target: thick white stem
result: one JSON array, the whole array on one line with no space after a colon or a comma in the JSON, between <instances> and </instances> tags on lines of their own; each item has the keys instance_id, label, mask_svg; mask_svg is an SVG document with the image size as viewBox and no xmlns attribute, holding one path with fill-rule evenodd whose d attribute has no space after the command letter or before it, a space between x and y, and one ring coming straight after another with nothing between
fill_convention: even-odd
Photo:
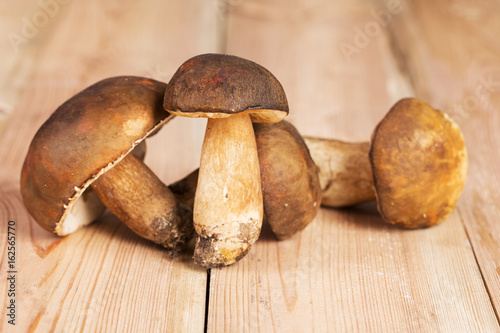
<instances>
[{"instance_id":1,"label":"thick white stem","mask_svg":"<svg viewBox=\"0 0 500 333\"><path fill-rule=\"evenodd\" d=\"M260 173L255 137L249 115L236 115L229 118L221 119L208 119L206 132L202 150L198 182L193 213L195 229L199 236L197 241L194 258L197 263L207 267L225 266L235 262L244 256L251 246L259 237L263 215L263 202Z\"/></svg>"}]
</instances>

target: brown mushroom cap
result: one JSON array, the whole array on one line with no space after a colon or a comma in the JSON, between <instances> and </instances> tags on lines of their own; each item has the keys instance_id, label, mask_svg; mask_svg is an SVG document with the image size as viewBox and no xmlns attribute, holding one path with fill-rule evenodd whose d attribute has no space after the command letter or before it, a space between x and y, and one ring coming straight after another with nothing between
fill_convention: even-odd
<instances>
[{"instance_id":1,"label":"brown mushroom cap","mask_svg":"<svg viewBox=\"0 0 500 333\"><path fill-rule=\"evenodd\" d=\"M318 169L312 159L308 149L295 127L286 121L274 124L254 124L260 166L265 216L275 235L280 239L285 239L304 229L315 217L320 207L321 199L321 188L318 176Z\"/></svg>"},{"instance_id":2,"label":"brown mushroom cap","mask_svg":"<svg viewBox=\"0 0 500 333\"><path fill-rule=\"evenodd\" d=\"M444 113L417 99L407 98L398 102L378 125L373 133L370 156L379 211L386 222L409 228L415 228L431 226L445 219L453 211L465 184L467 169L467 154L464 139L458 126Z\"/></svg>"},{"instance_id":3,"label":"brown mushroom cap","mask_svg":"<svg viewBox=\"0 0 500 333\"><path fill-rule=\"evenodd\" d=\"M179 68L170 81L165 93L164 109L176 115L188 117L226 118L234 114L249 113L253 122L280 122L288 113L288 105L285 93L279 81L265 68L251 61L231 55L213 54L203 54L189 59Z\"/></svg>"},{"instance_id":4,"label":"brown mushroom cap","mask_svg":"<svg viewBox=\"0 0 500 333\"><path fill-rule=\"evenodd\" d=\"M144 139L172 118L162 107L163 98L166 87L164 83L141 77L114 77L100 81L77 94L58 108L40 128L31 142L22 170L21 179L21 191L24 202L28 210L38 223L47 230L63 236L93 221L104 209L97 197L88 187L95 179L112 167L131 151Z\"/></svg>"}]
</instances>

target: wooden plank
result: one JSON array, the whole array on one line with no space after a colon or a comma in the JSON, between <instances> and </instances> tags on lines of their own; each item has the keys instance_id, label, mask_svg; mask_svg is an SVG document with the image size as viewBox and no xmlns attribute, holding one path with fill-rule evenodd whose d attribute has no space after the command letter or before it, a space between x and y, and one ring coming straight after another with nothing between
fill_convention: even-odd
<instances>
[{"instance_id":1,"label":"wooden plank","mask_svg":"<svg viewBox=\"0 0 500 333\"><path fill-rule=\"evenodd\" d=\"M206 271L195 266L188 253L172 260L161 248L140 239L109 213L91 226L64 238L59 238L41 229L24 209L19 191L19 172L31 138L55 108L75 93L98 80L115 75L143 75L166 81L183 61L198 53L215 51L217 34L216 7L204 1L146 1L136 2L110 1L75 1L62 4L60 11L39 35L23 46L34 50L12 58L12 67L2 66L0 70L8 76L1 84L7 84L8 78L19 76L18 89L4 92L12 107L8 123L1 136L4 147L0 152L0 216L1 220L0 241L0 267L3 275L0 283L1 331L9 332L13 327L7 323L8 286L5 277L7 269L7 221L16 220L16 301L17 315L16 328L20 331L204 331L206 284ZM187 174L198 164L205 123L198 121L175 120L148 142L147 164L167 183ZM20 10L6 10L4 16L12 15L18 23L24 16L30 17L42 9L22 4Z\"/></svg>"},{"instance_id":2,"label":"wooden plank","mask_svg":"<svg viewBox=\"0 0 500 333\"><path fill-rule=\"evenodd\" d=\"M232 267L211 271L208 331L263 331L356 331L365 332L410 331L414 332L431 331L500 331L495 315L458 212L454 212L445 223L429 229L409 231L384 225L372 204L359 208L340 210L322 209L313 224L290 240L279 242L266 230L247 257ZM341 42L354 44L357 29L364 29L369 22L376 22L371 12L375 7L364 2L296 1L248 1L234 2L228 21L227 52L254 60L271 70L281 81L288 95L291 109L290 119L303 134L352 140L368 140L375 125L398 98L414 94L412 76L408 76L394 55L388 30L380 29L349 59L339 46ZM401 45L411 44L413 40L407 38Z\"/></svg>"},{"instance_id":3,"label":"wooden plank","mask_svg":"<svg viewBox=\"0 0 500 333\"><path fill-rule=\"evenodd\" d=\"M500 105L500 47L497 36L500 31L500 22L497 14L500 9L499 1L454 2L449 0L436 3L429 1L413 2L406 15L396 17L390 30L396 47L404 54L404 64L414 79L416 91L427 98L437 106L449 112L457 121L463 130L468 147L470 164L467 185L459 206L459 212L469 236L489 293L498 317L500 318L500 225L497 220L500 215L500 180L498 176L498 165L500 165L500 152L498 148L500 121L499 111ZM415 41L407 46L406 40Z\"/></svg>"}]
</instances>

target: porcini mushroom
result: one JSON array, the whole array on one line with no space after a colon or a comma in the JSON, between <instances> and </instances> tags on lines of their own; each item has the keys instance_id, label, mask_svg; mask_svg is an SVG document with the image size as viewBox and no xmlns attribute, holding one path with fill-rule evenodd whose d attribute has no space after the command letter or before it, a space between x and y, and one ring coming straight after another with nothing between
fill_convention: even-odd
<instances>
[{"instance_id":1,"label":"porcini mushroom","mask_svg":"<svg viewBox=\"0 0 500 333\"><path fill-rule=\"evenodd\" d=\"M263 123L253 123L255 133L260 167L262 185L264 212L264 219L270 226L274 234L280 239L285 239L304 229L315 217L320 207L321 199L321 188L318 176L318 169L312 159L303 139L293 125L284 120L278 123L267 124ZM169 186L173 193L187 205L192 207L198 178L198 169L184 178Z\"/></svg>"},{"instance_id":2,"label":"porcini mushroom","mask_svg":"<svg viewBox=\"0 0 500 333\"><path fill-rule=\"evenodd\" d=\"M376 199L381 216L386 222L407 228L429 227L443 221L454 209L465 184L467 172L467 152L463 136L457 124L442 111L436 110L424 102L413 98L405 98L396 103L375 129L370 143L346 143L341 141L312 138L305 138L313 159L320 169L320 178L322 190L322 204L326 206L341 207Z\"/></svg>"},{"instance_id":3,"label":"porcini mushroom","mask_svg":"<svg viewBox=\"0 0 500 333\"><path fill-rule=\"evenodd\" d=\"M229 265L243 257L259 236L263 217L263 206L258 157L252 122L280 122L288 113L288 106L285 94L280 83L269 71L254 62L234 56L215 54L204 54L189 59L176 72L169 83L165 93L164 108L172 114L187 117L204 117L208 118L203 146L193 214L195 229L198 235L194 256L195 262L206 267L216 267Z\"/></svg>"},{"instance_id":4,"label":"porcini mushroom","mask_svg":"<svg viewBox=\"0 0 500 333\"><path fill-rule=\"evenodd\" d=\"M59 107L40 128L31 142L22 170L21 181L21 191L25 206L38 223L47 230L62 236L67 235L92 222L104 211L100 198L110 210L139 235L171 249L176 249L189 238L191 228L184 215L189 213L179 209L175 197L141 160L130 154L147 137L155 132L173 117L162 110L163 95L166 87L164 83L141 77L115 77L100 81L77 94Z\"/></svg>"},{"instance_id":5,"label":"porcini mushroom","mask_svg":"<svg viewBox=\"0 0 500 333\"><path fill-rule=\"evenodd\" d=\"M262 187L264 202L264 215L272 230L279 239L285 239L304 229L315 217L320 207L321 199L321 189L318 174L318 169L312 159L305 143L295 127L286 121L274 124L255 123L254 128L256 137L262 182Z\"/></svg>"}]
</instances>

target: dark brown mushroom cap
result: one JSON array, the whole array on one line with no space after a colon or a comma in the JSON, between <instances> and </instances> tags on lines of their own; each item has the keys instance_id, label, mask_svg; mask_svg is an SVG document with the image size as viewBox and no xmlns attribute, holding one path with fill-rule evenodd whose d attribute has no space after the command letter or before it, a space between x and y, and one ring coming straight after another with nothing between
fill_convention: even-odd
<instances>
[{"instance_id":1,"label":"dark brown mushroom cap","mask_svg":"<svg viewBox=\"0 0 500 333\"><path fill-rule=\"evenodd\" d=\"M320 207L321 201L321 188L318 175L318 169L312 159L308 149L295 127L286 121L274 124L254 124L261 175L265 217L275 235L280 239L285 239L302 230L314 219Z\"/></svg>"},{"instance_id":2,"label":"dark brown mushroom cap","mask_svg":"<svg viewBox=\"0 0 500 333\"><path fill-rule=\"evenodd\" d=\"M234 56L218 54L204 54L189 59L179 68L170 81L165 94L164 109L179 116L192 117L224 118L234 114L243 113L250 113L253 122L279 122L288 114L288 105L285 93L279 81L265 68L251 61Z\"/></svg>"},{"instance_id":3,"label":"dark brown mushroom cap","mask_svg":"<svg viewBox=\"0 0 500 333\"><path fill-rule=\"evenodd\" d=\"M166 84L142 77L113 77L99 82L78 93L59 107L40 128L32 140L22 169L21 180L21 191L24 202L28 210L38 223L47 230L62 235L66 233L67 228L63 225L69 210L89 185L101 174L118 162L145 138L173 117L161 108Z\"/></svg>"},{"instance_id":4,"label":"dark brown mushroom cap","mask_svg":"<svg viewBox=\"0 0 500 333\"><path fill-rule=\"evenodd\" d=\"M370 156L379 211L386 222L409 228L415 228L432 226L444 220L453 210L465 185L467 170L467 154L464 139L458 126L444 113L419 100L408 98L398 102L378 125L373 133Z\"/></svg>"}]
</instances>

